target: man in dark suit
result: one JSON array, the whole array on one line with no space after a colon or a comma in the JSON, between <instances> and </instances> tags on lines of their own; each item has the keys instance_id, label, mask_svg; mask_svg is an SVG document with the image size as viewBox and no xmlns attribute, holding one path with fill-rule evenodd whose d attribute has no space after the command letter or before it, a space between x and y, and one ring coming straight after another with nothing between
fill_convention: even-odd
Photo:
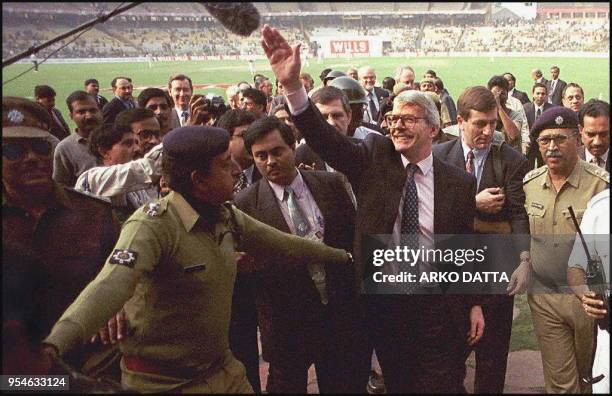
<instances>
[{"instance_id":1,"label":"man in dark suit","mask_svg":"<svg viewBox=\"0 0 612 396\"><path fill-rule=\"evenodd\" d=\"M527 118L529 129L534 125L536 119L545 111L554 106L548 102L547 98L547 94L548 90L546 85L539 83L535 83L532 89L532 98L533 102L528 102L523 105L524 110Z\"/></svg>"},{"instance_id":2,"label":"man in dark suit","mask_svg":"<svg viewBox=\"0 0 612 396\"><path fill-rule=\"evenodd\" d=\"M488 271L506 271L510 279L507 291L487 284L484 291L491 294L483 308L487 328L481 342L475 346L476 358L475 393L503 393L512 324L514 294L524 292L528 285L531 272L528 238L517 238L516 243L501 234L529 235L529 221L524 207L525 197L522 186L523 177L529 170L527 161L523 155L510 147L503 140L498 142L493 139L496 122L496 100L492 93L484 87L472 87L465 90L458 99L458 124L461 132L460 139L434 146L433 151L435 156L476 176L477 182L475 232L483 235L478 242L496 249L489 249L490 259ZM466 346L464 357L468 356L472 349Z\"/></svg>"},{"instance_id":3,"label":"man in dark suit","mask_svg":"<svg viewBox=\"0 0 612 396\"><path fill-rule=\"evenodd\" d=\"M119 76L121 77L116 77L112 80L111 84L115 97L107 104L102 108L103 122L105 124L113 124L118 114L124 110L134 108L136 107L132 96L133 90L133 86L131 78Z\"/></svg>"},{"instance_id":4,"label":"man in dark suit","mask_svg":"<svg viewBox=\"0 0 612 396\"><path fill-rule=\"evenodd\" d=\"M308 268L278 271L287 264L271 257L266 269L256 274L255 290L260 323L263 357L270 363L267 393L306 393L309 366L314 362L320 393L364 392L370 361L364 353L359 356L358 347L363 341L358 323L357 296L355 289L354 267L330 267L324 263L311 263ZM247 151L251 153L263 178L237 195L235 201L237 207L257 219L282 231L314 239L331 246L350 250L354 232L354 208L339 176L329 172L298 171L295 165L295 137L289 126L275 117L265 117L251 124L244 138Z\"/></svg>"},{"instance_id":5,"label":"man in dark suit","mask_svg":"<svg viewBox=\"0 0 612 396\"><path fill-rule=\"evenodd\" d=\"M564 80L559 79L560 69L556 66L552 66L550 70L552 80L546 81L546 85L548 94L548 102L554 105L562 105L563 92L567 84Z\"/></svg>"},{"instance_id":6,"label":"man in dark suit","mask_svg":"<svg viewBox=\"0 0 612 396\"><path fill-rule=\"evenodd\" d=\"M374 69L369 66L363 66L358 71L358 78L360 83L367 93L367 104L364 113L364 120L370 123L376 124L378 119L381 103L383 99L389 96L389 92L382 88L375 86L376 80L376 75Z\"/></svg>"},{"instance_id":7,"label":"man in dark suit","mask_svg":"<svg viewBox=\"0 0 612 396\"><path fill-rule=\"evenodd\" d=\"M102 110L104 106L108 103L107 99L99 94L99 83L97 79L92 78L88 79L84 82L85 91L92 95L95 99L99 109Z\"/></svg>"},{"instance_id":8,"label":"man in dark suit","mask_svg":"<svg viewBox=\"0 0 612 396\"><path fill-rule=\"evenodd\" d=\"M357 283L359 290L375 282L374 266L369 255L361 252L368 247L364 242L369 235L386 234L396 240L419 237L431 247L434 234L459 234L472 232L475 208L476 179L462 170L439 160L431 155L432 138L438 133L440 121L435 105L423 92L407 91L396 97L391 124L391 138L371 133L358 143L337 132L333 126L327 124L316 107L310 102L299 80L299 45L292 48L276 29L264 26L262 44L273 71L286 89L288 107L295 124L313 150L334 168L345 174L357 193L357 209L354 248L357 267ZM368 319L368 326L389 392L457 392L462 389L457 362L461 347L460 342L468 331L465 325L456 321L455 306L461 311L469 299L472 324L468 342L475 343L481 338L484 324L481 308L468 296L435 295L444 285L433 285L430 296L415 293L427 293L426 288L408 283L384 285L386 291L397 295L362 295ZM413 288L407 297L404 287Z\"/></svg>"},{"instance_id":9,"label":"man in dark suit","mask_svg":"<svg viewBox=\"0 0 612 396\"><path fill-rule=\"evenodd\" d=\"M578 148L578 156L583 160L596 165L610 172L610 160L609 156L610 150L609 113L609 103L595 99L592 99L583 105L578 114L579 124L579 128L583 145Z\"/></svg>"},{"instance_id":10,"label":"man in dark suit","mask_svg":"<svg viewBox=\"0 0 612 396\"><path fill-rule=\"evenodd\" d=\"M170 76L168 83L168 91L174 104L174 107L170 117L170 129L174 129L186 125L190 116L191 106L191 99L193 95L193 84L191 78L183 74L174 74Z\"/></svg>"},{"instance_id":11,"label":"man in dark suit","mask_svg":"<svg viewBox=\"0 0 612 396\"><path fill-rule=\"evenodd\" d=\"M54 89L47 85L39 85L35 87L34 94L36 102L45 108L48 112L51 118L51 124L49 130L51 134L61 140L70 135L70 130L61 113L55 106L55 101L56 93Z\"/></svg>"},{"instance_id":12,"label":"man in dark suit","mask_svg":"<svg viewBox=\"0 0 612 396\"><path fill-rule=\"evenodd\" d=\"M528 95L524 92L516 89L516 77L511 73L507 72L502 75L508 82L509 86L508 95L520 100L523 105L529 103L529 99Z\"/></svg>"}]
</instances>

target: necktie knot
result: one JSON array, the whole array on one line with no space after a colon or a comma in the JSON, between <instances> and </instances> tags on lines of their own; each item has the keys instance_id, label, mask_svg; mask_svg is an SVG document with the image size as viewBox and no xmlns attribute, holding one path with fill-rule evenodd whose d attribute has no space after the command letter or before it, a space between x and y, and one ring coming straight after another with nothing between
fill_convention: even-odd
<instances>
[{"instance_id":1,"label":"necktie knot","mask_svg":"<svg viewBox=\"0 0 612 396\"><path fill-rule=\"evenodd\" d=\"M409 178L413 178L414 176L414 175L418 169L418 166L415 164L408 164L406 168L406 171Z\"/></svg>"},{"instance_id":2,"label":"necktie knot","mask_svg":"<svg viewBox=\"0 0 612 396\"><path fill-rule=\"evenodd\" d=\"M469 150L467 154L466 169L467 172L471 174L474 172L474 155L473 150Z\"/></svg>"},{"instance_id":3,"label":"necktie knot","mask_svg":"<svg viewBox=\"0 0 612 396\"><path fill-rule=\"evenodd\" d=\"M596 166L602 167L603 163L604 163L602 159L600 157L596 156L594 156L591 160L590 162L593 164L598 165Z\"/></svg>"},{"instance_id":4,"label":"necktie knot","mask_svg":"<svg viewBox=\"0 0 612 396\"><path fill-rule=\"evenodd\" d=\"M285 187L283 197L283 201L288 201L289 197L294 194L294 192L291 187L287 187L289 186Z\"/></svg>"}]
</instances>

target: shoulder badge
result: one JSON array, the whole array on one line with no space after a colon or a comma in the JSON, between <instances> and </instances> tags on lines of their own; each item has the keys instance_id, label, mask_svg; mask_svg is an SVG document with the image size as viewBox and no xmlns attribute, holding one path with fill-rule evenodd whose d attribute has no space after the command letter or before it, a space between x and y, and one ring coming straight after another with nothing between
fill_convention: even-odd
<instances>
[{"instance_id":1,"label":"shoulder badge","mask_svg":"<svg viewBox=\"0 0 612 396\"><path fill-rule=\"evenodd\" d=\"M123 265L132 268L137 258L138 254L137 252L125 249L115 249L110 257L109 262L111 264Z\"/></svg>"},{"instance_id":2,"label":"shoulder badge","mask_svg":"<svg viewBox=\"0 0 612 396\"><path fill-rule=\"evenodd\" d=\"M159 202L151 202L146 205L145 205L144 209L146 213L149 217L158 217L161 212L161 206Z\"/></svg>"},{"instance_id":3,"label":"shoulder badge","mask_svg":"<svg viewBox=\"0 0 612 396\"><path fill-rule=\"evenodd\" d=\"M608 172L604 169L600 168L600 167L590 163L585 162L585 169L588 173L593 175L604 181L608 184L610 183L610 176Z\"/></svg>"},{"instance_id":4,"label":"shoulder badge","mask_svg":"<svg viewBox=\"0 0 612 396\"><path fill-rule=\"evenodd\" d=\"M532 170L526 174L523 180L524 185L525 184L543 174L547 171L547 166L545 165L541 167L533 170Z\"/></svg>"}]
</instances>

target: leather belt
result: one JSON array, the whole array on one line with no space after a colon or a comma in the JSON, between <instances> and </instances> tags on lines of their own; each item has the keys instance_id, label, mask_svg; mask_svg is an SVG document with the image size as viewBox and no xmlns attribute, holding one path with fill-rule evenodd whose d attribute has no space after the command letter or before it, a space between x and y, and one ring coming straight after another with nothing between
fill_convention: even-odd
<instances>
[{"instance_id":1,"label":"leather belt","mask_svg":"<svg viewBox=\"0 0 612 396\"><path fill-rule=\"evenodd\" d=\"M123 356L123 361L126 368L130 371L171 377L192 379L197 377L206 371L218 366L222 363L223 357L210 365L208 369L201 369L190 367L178 367L172 363L133 356Z\"/></svg>"}]
</instances>

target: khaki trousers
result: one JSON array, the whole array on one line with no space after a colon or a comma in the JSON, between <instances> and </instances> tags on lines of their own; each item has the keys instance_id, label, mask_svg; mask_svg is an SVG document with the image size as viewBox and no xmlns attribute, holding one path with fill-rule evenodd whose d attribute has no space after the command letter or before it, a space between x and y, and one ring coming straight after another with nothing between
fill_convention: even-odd
<instances>
[{"instance_id":1,"label":"khaki trousers","mask_svg":"<svg viewBox=\"0 0 612 396\"><path fill-rule=\"evenodd\" d=\"M591 367L592 350L594 339L594 321L586 315L579 300L572 294L529 294L528 298L533 320L535 331L541 351L545 383L547 393L591 393L591 386L583 383L581 379L590 373Z\"/></svg>"}]
</instances>

